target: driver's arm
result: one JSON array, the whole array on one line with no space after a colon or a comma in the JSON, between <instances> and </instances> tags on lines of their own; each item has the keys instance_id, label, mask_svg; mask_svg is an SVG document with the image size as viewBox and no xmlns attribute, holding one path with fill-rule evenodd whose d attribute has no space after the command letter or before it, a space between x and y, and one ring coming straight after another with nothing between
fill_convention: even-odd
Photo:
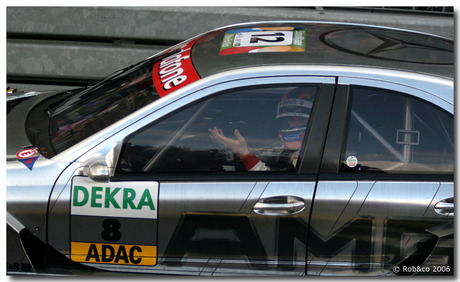
<instances>
[{"instance_id":1,"label":"driver's arm","mask_svg":"<svg viewBox=\"0 0 460 282\"><path fill-rule=\"evenodd\" d=\"M240 133L237 129L234 131L235 139L229 138L224 135L221 129L215 127L208 130L216 140L231 150L238 155L245 166L246 171L259 171L270 170L270 168L268 167L254 155L249 151L246 140Z\"/></svg>"}]
</instances>

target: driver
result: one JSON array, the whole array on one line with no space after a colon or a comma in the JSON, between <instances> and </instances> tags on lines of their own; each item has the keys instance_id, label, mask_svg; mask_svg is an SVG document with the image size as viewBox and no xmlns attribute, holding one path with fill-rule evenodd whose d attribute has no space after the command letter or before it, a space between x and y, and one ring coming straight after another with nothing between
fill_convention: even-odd
<instances>
[{"instance_id":1,"label":"driver","mask_svg":"<svg viewBox=\"0 0 460 282\"><path fill-rule=\"evenodd\" d=\"M298 87L288 92L281 100L278 105L276 120L281 121L283 125L279 130L279 135L280 139L283 143L283 148L289 151L289 165L295 167L306 130L316 91L316 87ZM271 170L269 166L262 161L256 156L250 152L246 141L237 128L234 132L235 139L225 136L220 128L215 127L208 130L216 140L237 154L244 165L247 171L262 171Z\"/></svg>"}]
</instances>

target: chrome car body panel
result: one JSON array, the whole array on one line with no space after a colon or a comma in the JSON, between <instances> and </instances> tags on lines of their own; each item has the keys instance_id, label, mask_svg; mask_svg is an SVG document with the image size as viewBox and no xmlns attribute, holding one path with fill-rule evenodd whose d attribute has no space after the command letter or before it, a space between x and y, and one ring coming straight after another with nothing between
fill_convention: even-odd
<instances>
[{"instance_id":1,"label":"chrome car body panel","mask_svg":"<svg viewBox=\"0 0 460 282\"><path fill-rule=\"evenodd\" d=\"M368 173L341 170L348 123L354 113L350 105L350 89L355 86L373 87L401 93L410 98L416 98L452 117L454 113L454 97L453 64L438 64L414 62L401 62L398 58L376 57L372 54L365 55L333 44L336 38L324 38L329 34L345 34L349 32L367 38L372 46L390 39L406 31L362 25L309 22L271 22L228 26L193 38L154 56L151 60L194 44L187 56L191 56L199 79L150 103L49 159L39 154L30 167L13 154L18 151L29 148L24 127L26 116L22 113L40 102L46 95L29 98L10 112L8 130L15 133L8 140L7 187L7 223L10 227L8 234L13 234L23 243L23 260L11 262L26 265L25 272L73 274L103 271L142 273L215 276L280 275L375 276L421 274L416 271L405 271L403 267L412 266L452 275L454 203L453 177L448 169L437 173L394 173L377 169ZM312 110L309 130L299 157L299 165L294 173L236 173L232 174L204 172L126 174L118 173L125 144L132 136L199 101L238 89L283 85L296 86L308 84L322 85L318 100ZM260 27L279 27L284 25L305 30L309 43L304 55L296 59L295 53L247 54L218 56L214 50L220 50L224 34L233 29ZM374 146L380 145L403 164L409 163L410 146L418 145L419 140L398 140L397 130L391 140L404 147L401 154L365 120L357 118L364 130L376 139ZM450 59L450 43L438 37L441 47L426 45L441 59ZM95 162L108 171L108 178L92 179L88 171ZM412 132L412 109L407 105L400 132ZM358 161L354 158L347 167L354 168ZM414 33L415 38L425 38L428 34ZM388 32L387 37L379 37L381 32Z\"/></svg>"},{"instance_id":2,"label":"chrome car body panel","mask_svg":"<svg viewBox=\"0 0 460 282\"><path fill-rule=\"evenodd\" d=\"M311 227L320 242L327 242L351 226L359 227L358 220L368 221L372 224L352 236L357 242L351 245L352 239L343 250L338 249L330 254L331 258L325 264L323 259L319 259L313 252L309 253L309 274L318 275L336 275L342 273L359 272L359 263L353 260L355 252L361 252L362 258L366 262L365 273L372 275L392 275L394 263L399 257L407 259L417 245L425 242L430 238L423 230L445 224L446 217L435 212L434 204L447 198L453 197L453 183L425 182L401 182L381 181L377 182L367 181L319 181L315 196L315 203L312 215ZM416 225L420 221L420 227L418 237L415 229L406 232L407 225L412 224ZM445 257L441 256L424 258L435 262L445 261ZM453 239L447 239L447 245L453 246ZM320 248L314 251L321 253ZM393 252L395 248L400 252ZM394 226L399 228L391 230Z\"/></svg>"},{"instance_id":3,"label":"chrome car body panel","mask_svg":"<svg viewBox=\"0 0 460 282\"><path fill-rule=\"evenodd\" d=\"M151 107L157 110L150 114L142 115L136 118L128 117L130 120L137 119L137 121L133 121L126 122L126 119L99 133L94 136L95 141L90 145L82 145L78 144L67 151L70 152L79 152L91 149L66 169L58 179L50 199L51 204L49 212L50 231L49 238L50 243L58 249L62 254L68 254L68 241L64 238L69 238L68 234L69 226L68 218L64 217L65 214L69 214L69 208L71 183L71 179L75 176L85 176L85 171L90 163L95 160L103 160L108 164L112 177L114 170L121 147L121 143L125 137L134 132L169 113L173 112L187 104L191 101L197 100L222 90L251 85L266 84L309 82L316 83L320 82L325 83L334 83L335 78L325 77L295 76L287 77L277 77L259 78L239 80L232 80L226 83L222 82L198 91L193 92L183 97L172 94L169 99L165 99L161 106ZM171 195L168 192L163 200L162 196L166 188L160 182L160 201L169 203ZM267 185L266 193L257 197L267 198L274 196L273 188L275 184ZM298 185L291 189L297 189L293 196L303 195ZM73 159L79 155L75 155L65 156L67 152L63 152L54 160L62 155L66 158ZM182 194L178 192L177 196L184 197L184 193L188 195L184 190ZM244 195L243 200L250 195L248 193ZM175 226L167 223L171 229ZM106 140L105 137L96 137L101 136L109 136ZM228 201L233 197L227 196ZM118 125L117 130L112 128ZM307 209L302 214L309 211ZM165 216L169 216L169 211ZM104 142L98 141L102 139ZM206 194L205 192L201 198Z\"/></svg>"},{"instance_id":4,"label":"chrome car body panel","mask_svg":"<svg viewBox=\"0 0 460 282\"><path fill-rule=\"evenodd\" d=\"M8 163L8 171L6 180L7 190L7 209L9 214L22 223L22 225L28 229L33 231L42 240L46 240L46 217L48 206L49 196L52 192L54 181L58 178L60 174L70 164L44 159L40 159L35 163L34 170L30 172L27 167L18 162L14 163ZM26 194L28 201L23 201ZM14 227L16 224L13 222L10 224ZM43 175L50 176L45 178Z\"/></svg>"}]
</instances>

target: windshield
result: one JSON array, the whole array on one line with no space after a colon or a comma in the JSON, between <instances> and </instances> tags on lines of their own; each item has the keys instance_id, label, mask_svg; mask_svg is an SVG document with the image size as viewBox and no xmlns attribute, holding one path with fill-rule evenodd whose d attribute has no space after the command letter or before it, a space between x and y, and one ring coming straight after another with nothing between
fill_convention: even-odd
<instances>
[{"instance_id":1,"label":"windshield","mask_svg":"<svg viewBox=\"0 0 460 282\"><path fill-rule=\"evenodd\" d=\"M152 70L155 60L150 59L115 73L99 83L51 106L48 110L50 118L50 126L49 131L54 154L57 154L97 132L103 129L155 100L159 97L153 84L152 75Z\"/></svg>"},{"instance_id":2,"label":"windshield","mask_svg":"<svg viewBox=\"0 0 460 282\"><path fill-rule=\"evenodd\" d=\"M170 93L199 79L200 77L194 68L191 58L191 50L196 40L189 40L168 49L137 64L116 72L89 88L61 93L46 98L31 110L26 120L26 130L27 136L31 143L44 157L51 158L92 135L102 130L159 98Z\"/></svg>"}]
</instances>

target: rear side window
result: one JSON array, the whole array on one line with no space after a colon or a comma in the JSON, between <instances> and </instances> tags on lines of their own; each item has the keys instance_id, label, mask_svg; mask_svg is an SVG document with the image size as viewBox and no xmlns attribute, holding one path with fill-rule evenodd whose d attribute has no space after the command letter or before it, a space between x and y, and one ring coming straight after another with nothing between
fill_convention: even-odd
<instances>
[{"instance_id":1,"label":"rear side window","mask_svg":"<svg viewBox=\"0 0 460 282\"><path fill-rule=\"evenodd\" d=\"M428 102L402 93L376 88L354 86L351 90L351 101L347 125L347 132L341 158L341 172L378 172L412 174L453 174L454 160L454 141L453 128L454 124L453 115Z\"/></svg>"}]
</instances>

